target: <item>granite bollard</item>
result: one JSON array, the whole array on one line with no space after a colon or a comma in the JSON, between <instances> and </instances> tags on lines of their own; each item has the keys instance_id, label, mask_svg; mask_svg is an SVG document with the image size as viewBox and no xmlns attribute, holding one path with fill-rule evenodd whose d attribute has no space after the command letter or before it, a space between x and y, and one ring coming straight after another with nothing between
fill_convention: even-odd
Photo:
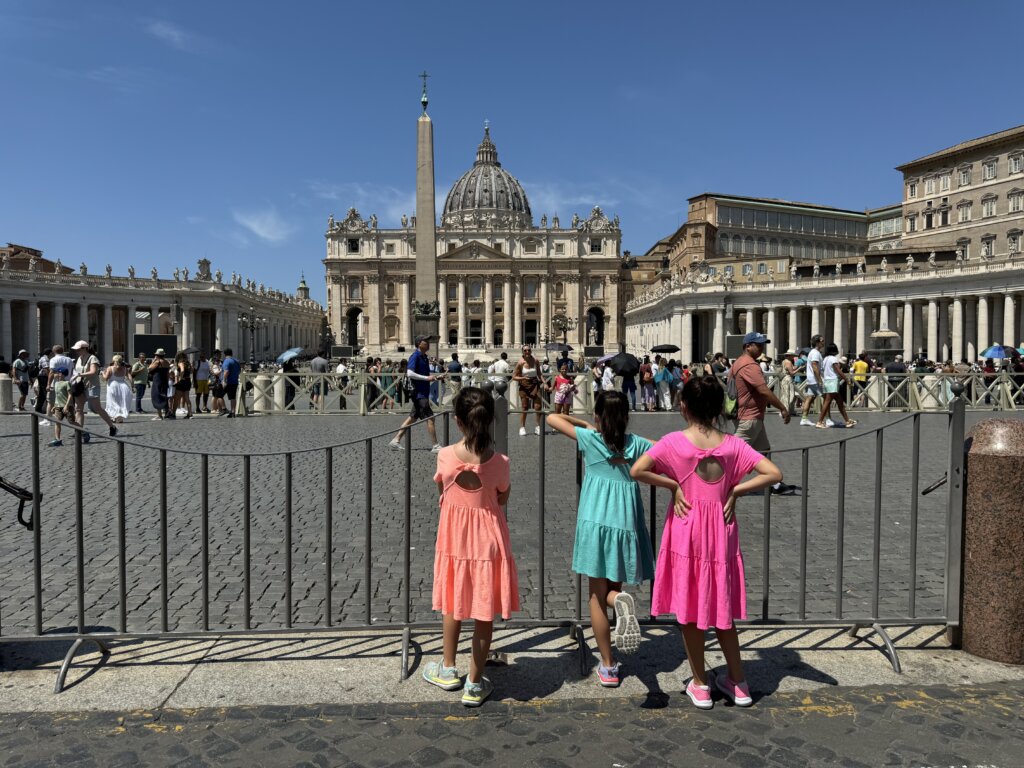
<instances>
[{"instance_id":1,"label":"granite bollard","mask_svg":"<svg viewBox=\"0 0 1024 768\"><path fill-rule=\"evenodd\" d=\"M1024 563L1024 421L992 419L981 422L972 429L968 437L967 466L967 489L964 534L962 639L964 650L979 657L1004 663L1024 664Z\"/></svg>"}]
</instances>

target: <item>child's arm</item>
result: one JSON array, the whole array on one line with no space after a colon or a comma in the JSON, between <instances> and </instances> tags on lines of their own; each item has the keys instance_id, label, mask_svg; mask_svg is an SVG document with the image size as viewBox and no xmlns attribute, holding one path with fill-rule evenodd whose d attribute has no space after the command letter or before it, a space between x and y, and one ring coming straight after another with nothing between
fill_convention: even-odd
<instances>
[{"instance_id":1,"label":"child's arm","mask_svg":"<svg viewBox=\"0 0 1024 768\"><path fill-rule=\"evenodd\" d=\"M588 422L570 415L553 413L548 415L547 422L550 427L568 437L574 440L576 439L575 431L575 427L580 427L592 430L596 428Z\"/></svg>"},{"instance_id":2,"label":"child's arm","mask_svg":"<svg viewBox=\"0 0 1024 768\"><path fill-rule=\"evenodd\" d=\"M679 517L684 518L692 505L686 500L680 485L675 480L653 472L654 460L645 453L634 463L630 471L631 477L637 481L663 488L669 489L673 494L673 505L674 513Z\"/></svg>"},{"instance_id":3,"label":"child's arm","mask_svg":"<svg viewBox=\"0 0 1024 768\"><path fill-rule=\"evenodd\" d=\"M773 462L766 458L762 458L753 468L757 475L736 485L732 490L723 508L725 522L730 522L734 519L736 499L757 490L766 488L782 481L783 476L781 471Z\"/></svg>"},{"instance_id":4,"label":"child's arm","mask_svg":"<svg viewBox=\"0 0 1024 768\"><path fill-rule=\"evenodd\" d=\"M511 491L511 484L505 490L497 492L497 498L499 505L503 506L506 505Z\"/></svg>"}]
</instances>

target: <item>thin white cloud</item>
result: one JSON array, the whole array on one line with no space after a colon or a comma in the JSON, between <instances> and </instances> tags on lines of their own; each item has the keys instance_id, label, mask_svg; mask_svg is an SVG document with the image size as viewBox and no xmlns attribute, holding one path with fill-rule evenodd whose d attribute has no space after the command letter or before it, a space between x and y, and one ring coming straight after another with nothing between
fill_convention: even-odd
<instances>
[{"instance_id":1,"label":"thin white cloud","mask_svg":"<svg viewBox=\"0 0 1024 768\"><path fill-rule=\"evenodd\" d=\"M92 82L122 93L134 93L144 90L150 81L150 75L140 70L128 67L122 67L107 65L83 71L68 72L71 76L84 78Z\"/></svg>"},{"instance_id":2,"label":"thin white cloud","mask_svg":"<svg viewBox=\"0 0 1024 768\"><path fill-rule=\"evenodd\" d=\"M415 211L415 191L384 185L353 182L336 184L315 180L307 183L308 191L317 199L335 203L336 207L333 211L336 217L343 217L349 207L356 207L366 219L372 214L378 215L382 227L398 227L402 215L413 215Z\"/></svg>"},{"instance_id":3,"label":"thin white cloud","mask_svg":"<svg viewBox=\"0 0 1024 768\"><path fill-rule=\"evenodd\" d=\"M594 206L600 206L609 216L613 214L609 209L620 203L619 199L608 191L591 186L566 184L562 182L524 181L522 183L527 192L534 217L537 221L541 215L545 214L549 216L558 215L563 222L570 220L573 213L578 213L585 218Z\"/></svg>"},{"instance_id":4,"label":"thin white cloud","mask_svg":"<svg viewBox=\"0 0 1024 768\"><path fill-rule=\"evenodd\" d=\"M145 31L152 36L164 43L180 51L187 51L191 49L194 40L193 36L181 27L165 20L152 20L145 23Z\"/></svg>"},{"instance_id":5,"label":"thin white cloud","mask_svg":"<svg viewBox=\"0 0 1024 768\"><path fill-rule=\"evenodd\" d=\"M254 235L268 242L275 243L283 242L294 230L294 225L282 218L275 208L269 207L264 209L247 211L237 210L232 211L234 221Z\"/></svg>"}]
</instances>

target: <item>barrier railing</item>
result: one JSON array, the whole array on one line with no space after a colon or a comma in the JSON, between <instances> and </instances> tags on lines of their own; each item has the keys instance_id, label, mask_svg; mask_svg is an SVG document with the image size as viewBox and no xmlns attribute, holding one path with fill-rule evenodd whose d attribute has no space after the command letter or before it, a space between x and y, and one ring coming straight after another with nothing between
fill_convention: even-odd
<instances>
[{"instance_id":1,"label":"barrier railing","mask_svg":"<svg viewBox=\"0 0 1024 768\"><path fill-rule=\"evenodd\" d=\"M429 553L436 519L429 453L414 462L413 435L422 422L405 433L401 473L384 466L384 477L401 480L381 497L373 467L388 460L383 444L392 430L332 445L283 451L198 451L143 445L121 438L95 441L86 467L83 448L85 431L73 424L73 509L71 522L45 512L39 479L52 469L41 461L39 416L31 412L28 456L32 499L31 543L15 525L2 529L6 562L31 567L31 591L9 572L0 579L0 641L71 641L54 688L62 691L72 661L84 642L94 643L105 655L117 640L385 629L402 630L401 678L407 677L412 631L440 627L420 582L414 599L412 562L414 543ZM919 467L923 464L921 431L928 414L912 413L893 423L814 446L773 451L769 455L781 466L799 458L799 497L763 496L760 519L747 513L748 582L760 595L760 612L744 623L760 626L849 626L853 632L868 626L882 639L894 670L901 668L887 625L959 625L959 585L965 400L957 397L945 418L946 455L936 458L934 439L926 444L951 480L940 531L929 529L929 539L943 538L941 573L928 578L942 581L943 599L930 594L923 610L919 596ZM535 444L536 467L521 467L536 480L536 499L514 479L516 503L509 506L520 567L524 614L507 626L565 626L576 641L583 673L590 659L584 642L582 577L575 575L571 594L551 575L545 555L550 534L548 505L566 500L565 483L549 486L547 429ZM810 516L809 501L820 498L810 466L834 448L836 464L815 474L835 483L834 528ZM895 487L886 436L909 426L911 445L897 450L909 459L909 489ZM847 489L850 451L865 446L857 471L864 479L864 461L872 461L871 505ZM347 537L343 555L351 582L335 591L338 536ZM508 453L509 409L497 408L497 449ZM648 498L651 542L657 552L659 496L652 487ZM127 557L130 545L146 550L158 567L127 577L141 568ZM128 509L128 475L151 478L144 504L134 491ZM109 567L117 583L114 601L86 573L105 573ZM881 551L896 540L895 530L906 536L907 554ZM908 498L907 526L889 526L885 514L902 515ZM448 411L436 415L446 445L450 431ZM74 572L43 565L70 555ZM774 505L782 503L795 519L773 520ZM566 602L568 610L548 610L551 594ZM583 469L577 452L575 497L578 501ZM417 575L429 584L430 564L419 561ZM178 492L183 477L189 492L198 483L200 495ZM535 536L528 537L522 520L534 523ZM400 511L381 500L401 497ZM114 604L113 627L89 623L109 619ZM109 489L97 503L94 487ZM797 531L795 554L786 544ZM194 593L199 603L180 601ZM391 566L401 561L400 578ZM828 584L828 561L835 566ZM871 563L866 575L858 564ZM386 605L385 621L376 615Z\"/></svg>"}]
</instances>

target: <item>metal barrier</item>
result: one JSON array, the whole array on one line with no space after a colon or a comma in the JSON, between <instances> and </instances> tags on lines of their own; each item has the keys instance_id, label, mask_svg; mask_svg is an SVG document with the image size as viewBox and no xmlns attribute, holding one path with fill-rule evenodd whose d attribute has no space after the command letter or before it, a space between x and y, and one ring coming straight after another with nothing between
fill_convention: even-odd
<instances>
[{"instance_id":1,"label":"metal barrier","mask_svg":"<svg viewBox=\"0 0 1024 768\"><path fill-rule=\"evenodd\" d=\"M117 477L113 490L117 557L109 557L106 539L100 541L107 562L116 561L116 627L92 627L86 619L99 610L95 601L87 606L85 541L88 533L84 502L83 429L66 423L74 433L73 514L74 577L71 584L43 582L44 539L66 523L43 513L40 494L41 463L39 414L29 413L32 497L31 564L32 577L31 626L9 634L0 616L0 641L72 641L58 674L54 692L62 691L71 663L83 643L92 642L106 655L110 641L310 632L389 629L402 631L401 680L409 674L409 651L413 630L439 630L439 620L420 621L412 612L413 457L412 439L421 422L406 432L401 480L401 549L374 549L375 518L388 512L374 506L374 442L390 436L394 430L330 446L260 453L191 451L143 446L113 437L113 456L103 455ZM945 513L946 544L943 571L944 609L922 614L916 601L919 471L923 414L911 414L890 425L812 447L773 451L771 458L799 455L802 493L799 515L796 616L790 617L772 600L772 493L764 493L761 514L761 603L759 615L742 623L759 626L849 626L852 633L869 626L882 640L894 670L901 671L898 655L885 627L935 624L954 630L959 624L963 482L964 399L956 397L948 413L946 472L951 481ZM907 603L904 610L881 610L881 560L883 500L885 432L909 421L912 429ZM837 448L834 607L829 617L808 611L810 456L833 446ZM178 615L171 621L172 572L184 571L177 554L172 564L168 485L169 456L180 473L182 460L198 462L200 495L197 519L186 519L184 532L199 528L199 615L195 625L182 627ZM875 441L871 547L855 554L871 561L870 609L852 614L846 607L846 500L847 448L854 441ZM126 447L154 467L157 506L142 512L154 519L158 549L158 614L152 615L129 586L126 535ZM586 673L590 655L584 643L582 577L575 575L574 609L551 616L546 606L547 440L545 428L537 441L537 504L527 510L536 516L536 562L518 557L521 572L535 568L535 593L524 595L524 611L535 600L534 617L512 619L507 626L564 626L577 644L582 673ZM340 599L333 593L334 523L338 509L334 481L339 459L362 464L362 588ZM241 529L241 617L237 624L211 614L211 541L215 531L237 512ZM265 599L252 591L254 525L283 539L283 573L271 573L263 592L274 589L283 601L283 622L274 605L253 614ZM323 480L322 523L298 546L294 537L295 463L314 483ZM378 589L386 589L379 551L402 562L400 621L376 622L372 609ZM232 477L234 490L242 492L227 509L210 514L211 459L241 463L241 475ZM74 627L56 627L46 624L47 593L59 594L70 585L74 591ZM254 475L253 462L281 462L283 474L282 499L262 493L254 506L252 488L267 477ZM298 579L310 579L299 587L300 595L319 590L322 608L305 620L296 621L295 587ZM323 554L322 584L317 584L311 570L296 571L293 556L298 547ZM507 451L509 408L497 408L498 448ZM649 497L652 545L657 553L658 496L652 486ZM254 518L254 509L279 501L275 513ZM432 417L443 421L443 443L449 442L449 411ZM582 462L576 453L576 502L582 482ZM276 566L277 547L255 566ZM14 583L10 573L0 578L0 599L5 585ZM493 386L496 398L503 401L503 382ZM59 617L72 612L70 606L50 610ZM90 474L100 473L103 465L90 463ZM645 624L667 624L651 616ZM383 535L394 537L393 526L388 525Z\"/></svg>"}]
</instances>

